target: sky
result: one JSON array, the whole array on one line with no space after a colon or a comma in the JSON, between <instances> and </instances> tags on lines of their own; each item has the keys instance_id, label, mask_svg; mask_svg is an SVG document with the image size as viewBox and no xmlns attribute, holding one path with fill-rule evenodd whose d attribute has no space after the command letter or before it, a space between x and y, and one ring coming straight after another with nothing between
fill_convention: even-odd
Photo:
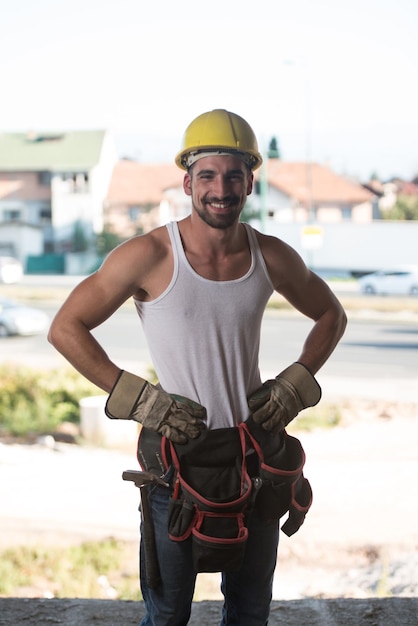
<instances>
[{"instance_id":1,"label":"sky","mask_svg":"<svg viewBox=\"0 0 418 626\"><path fill-rule=\"evenodd\" d=\"M143 161L170 162L179 149L184 129L197 115L215 108L224 108L244 116L254 129L264 154L272 137L277 138L282 158L287 161L311 160L328 165L339 173L365 180L375 173L383 180L396 175L409 180L418 174L418 36L418 0L231 0L39 0L0 0L1 29L0 46L0 131L108 129L116 138L119 154Z\"/></svg>"}]
</instances>

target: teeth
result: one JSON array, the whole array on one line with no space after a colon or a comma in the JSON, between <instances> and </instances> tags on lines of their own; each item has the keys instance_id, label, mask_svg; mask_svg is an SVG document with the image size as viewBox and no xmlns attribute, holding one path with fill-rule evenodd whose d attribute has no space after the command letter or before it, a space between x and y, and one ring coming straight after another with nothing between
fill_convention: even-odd
<instances>
[{"instance_id":1,"label":"teeth","mask_svg":"<svg viewBox=\"0 0 418 626\"><path fill-rule=\"evenodd\" d=\"M211 202L212 206L218 209L222 209L227 207L228 205L225 203L215 203Z\"/></svg>"}]
</instances>

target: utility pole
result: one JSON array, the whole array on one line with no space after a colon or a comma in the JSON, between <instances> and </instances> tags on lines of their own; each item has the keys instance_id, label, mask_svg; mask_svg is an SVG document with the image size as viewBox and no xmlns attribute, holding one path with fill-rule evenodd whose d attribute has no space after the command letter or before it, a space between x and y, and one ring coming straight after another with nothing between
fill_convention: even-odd
<instances>
[{"instance_id":1,"label":"utility pole","mask_svg":"<svg viewBox=\"0 0 418 626\"><path fill-rule=\"evenodd\" d=\"M265 234L266 232L267 203L268 181L267 174L268 156L263 156L263 161L260 170L259 186L260 192L260 214L261 232Z\"/></svg>"}]
</instances>

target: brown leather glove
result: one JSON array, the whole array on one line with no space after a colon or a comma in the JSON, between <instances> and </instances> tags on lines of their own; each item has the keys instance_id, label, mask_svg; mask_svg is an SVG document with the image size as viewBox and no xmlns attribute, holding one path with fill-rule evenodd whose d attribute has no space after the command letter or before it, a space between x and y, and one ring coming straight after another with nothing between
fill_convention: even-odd
<instances>
[{"instance_id":1,"label":"brown leather glove","mask_svg":"<svg viewBox=\"0 0 418 626\"><path fill-rule=\"evenodd\" d=\"M187 443L188 439L196 439L205 428L206 409L201 405L185 397L174 395L170 395L140 377L122 370L106 402L105 413L110 419L131 419L140 423L145 427L157 432L166 437L175 443Z\"/></svg>"},{"instance_id":2,"label":"brown leather glove","mask_svg":"<svg viewBox=\"0 0 418 626\"><path fill-rule=\"evenodd\" d=\"M317 404L321 397L321 388L314 377L305 366L300 363L296 362L284 370L273 380L268 380L249 397L248 402L254 421L262 426L266 431L283 430L298 414L303 409Z\"/></svg>"}]
</instances>

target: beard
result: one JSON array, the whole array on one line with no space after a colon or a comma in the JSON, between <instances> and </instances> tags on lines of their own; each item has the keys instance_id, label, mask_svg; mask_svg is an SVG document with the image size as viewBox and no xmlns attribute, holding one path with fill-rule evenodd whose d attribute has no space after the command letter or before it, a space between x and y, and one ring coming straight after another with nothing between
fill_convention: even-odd
<instances>
[{"instance_id":1,"label":"beard","mask_svg":"<svg viewBox=\"0 0 418 626\"><path fill-rule=\"evenodd\" d=\"M210 201L202 203L200 206L194 203L193 202L193 207L198 216L209 226L216 229L226 229L232 226L238 220L241 213L241 209L238 209L239 203L239 198L232 198L224 199L224 201L228 200L231 204L230 209L226 212L219 213L210 211L206 209L206 204L210 204ZM219 202L219 200L212 199L213 202Z\"/></svg>"}]
</instances>

